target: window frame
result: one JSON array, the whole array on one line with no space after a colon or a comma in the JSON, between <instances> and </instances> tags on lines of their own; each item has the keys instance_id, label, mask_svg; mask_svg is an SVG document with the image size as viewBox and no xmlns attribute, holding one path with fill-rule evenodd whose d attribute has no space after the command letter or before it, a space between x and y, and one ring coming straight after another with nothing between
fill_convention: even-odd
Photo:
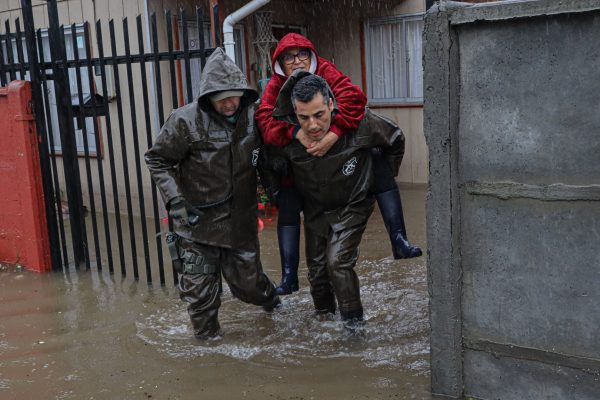
<instances>
[{"instance_id":1,"label":"window frame","mask_svg":"<svg viewBox=\"0 0 600 400\"><path fill-rule=\"evenodd\" d=\"M410 61L410 52L411 48L408 46L407 27L407 22L414 21L423 21L425 13L421 12L416 13L380 17L370 18L365 21L363 26L365 50L365 80L366 90L369 101L369 105L378 106L423 106L423 93L421 89L421 97L411 97L375 98L373 95L372 79L373 71L371 52L373 38L369 36L371 27L375 26L395 23L402 25L403 43L404 52L403 56L406 67L403 78L409 91L412 83L411 72L409 67ZM423 42L421 38L421 53L422 55Z\"/></svg>"}]
</instances>

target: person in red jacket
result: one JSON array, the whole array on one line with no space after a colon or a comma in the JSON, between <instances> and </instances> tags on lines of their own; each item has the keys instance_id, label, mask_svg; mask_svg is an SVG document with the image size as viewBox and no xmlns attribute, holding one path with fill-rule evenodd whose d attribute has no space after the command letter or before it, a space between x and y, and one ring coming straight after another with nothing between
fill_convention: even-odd
<instances>
[{"instance_id":1,"label":"person in red jacket","mask_svg":"<svg viewBox=\"0 0 600 400\"><path fill-rule=\"evenodd\" d=\"M319 157L325 155L334 143L344 134L355 131L365 115L366 95L330 62L318 56L312 42L301 34L289 33L281 39L272 57L273 74L263 93L255 118L265 144L285 147L293 140L299 140L312 156ZM280 90L287 78L298 68L321 76L329 85L337 102L338 111L335 115L327 134L318 141L312 140L301 128L273 118L273 110ZM302 209L302 198L290 177L281 187L276 199L279 210L278 225L277 229L282 269L281 285L276 290L276 294L285 295L298 290L298 279L300 224L300 213ZM400 196L394 177L397 173L386 162L375 148L372 152L375 179L373 189L387 230L389 234L395 259L418 257L422 255L421 249L410 244L407 239Z\"/></svg>"}]
</instances>

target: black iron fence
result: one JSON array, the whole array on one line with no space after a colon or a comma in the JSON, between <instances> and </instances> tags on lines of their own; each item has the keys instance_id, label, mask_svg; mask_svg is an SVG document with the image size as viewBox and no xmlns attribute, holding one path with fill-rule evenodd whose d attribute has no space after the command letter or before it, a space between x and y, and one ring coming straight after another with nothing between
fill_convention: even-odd
<instances>
[{"instance_id":1,"label":"black iron fence","mask_svg":"<svg viewBox=\"0 0 600 400\"><path fill-rule=\"evenodd\" d=\"M116 33L114 20L108 21L109 45L103 43L106 24L96 21L94 38L88 22L66 26L60 24L55 0L47 3L49 27L34 29L31 0L22 0L23 28L19 19L14 20L15 31L11 31L10 21L4 21L4 32L0 32L0 83L4 86L13 79L31 80L39 140L48 229L50 237L53 269L86 267L107 268L112 274L117 268L122 276L132 275L137 280L143 267L146 281L151 284L155 274L162 285L166 282L165 265L171 265L166 259L160 232L167 227L161 227L162 207L155 187L145 170L143 155L152 142L153 137L165 120L165 112L193 100L192 67L200 69L211 50L205 48L202 9L196 9L197 38L194 48L189 47L189 34L185 10L179 10L178 19L183 24L175 24L171 12L164 13L166 32L159 32L156 14L150 15L148 32L139 14L132 27L126 18L121 21L121 36ZM170 88L171 104L163 104L164 87ZM138 33L136 43L130 43L130 27ZM160 51L158 42L166 37L167 49ZM84 199L82 187L88 190Z\"/></svg>"}]
</instances>

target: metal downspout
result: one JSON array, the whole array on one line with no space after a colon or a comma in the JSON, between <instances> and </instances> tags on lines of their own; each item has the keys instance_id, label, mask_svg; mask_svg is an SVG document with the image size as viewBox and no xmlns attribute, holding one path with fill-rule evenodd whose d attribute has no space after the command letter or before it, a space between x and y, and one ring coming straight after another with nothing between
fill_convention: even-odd
<instances>
[{"instance_id":1,"label":"metal downspout","mask_svg":"<svg viewBox=\"0 0 600 400\"><path fill-rule=\"evenodd\" d=\"M235 51L234 46L235 44L233 31L234 25L257 10L270 2L270 0L252 0L241 8L227 16L223 23L223 27L224 45L226 54L235 62Z\"/></svg>"}]
</instances>

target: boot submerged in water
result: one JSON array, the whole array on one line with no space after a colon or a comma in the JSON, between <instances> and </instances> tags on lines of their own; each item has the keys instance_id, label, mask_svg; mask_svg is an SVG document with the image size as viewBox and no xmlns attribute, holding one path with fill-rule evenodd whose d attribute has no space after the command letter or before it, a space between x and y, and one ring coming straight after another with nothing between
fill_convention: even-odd
<instances>
[{"instance_id":1,"label":"boot submerged in water","mask_svg":"<svg viewBox=\"0 0 600 400\"><path fill-rule=\"evenodd\" d=\"M276 295L273 298L273 300L267 304L263 305L262 307L265 312L271 312L275 310L276 308L280 307L282 303L281 302L280 298Z\"/></svg>"},{"instance_id":2,"label":"boot submerged in water","mask_svg":"<svg viewBox=\"0 0 600 400\"><path fill-rule=\"evenodd\" d=\"M394 189L376 195L376 199L387 230L389 235L392 246L393 255L395 259L401 259L418 257L423 254L420 248L411 244L407 239L400 194L398 189Z\"/></svg>"},{"instance_id":3,"label":"boot submerged in water","mask_svg":"<svg viewBox=\"0 0 600 400\"><path fill-rule=\"evenodd\" d=\"M275 293L278 295L287 295L299 290L298 278L299 254L300 225L292 225L288 226L277 226L282 273L282 277L280 286L276 288Z\"/></svg>"},{"instance_id":4,"label":"boot submerged in water","mask_svg":"<svg viewBox=\"0 0 600 400\"><path fill-rule=\"evenodd\" d=\"M343 322L344 329L346 333L350 336L357 336L361 337L365 335L365 326L366 324L363 318L363 309L351 311L340 311Z\"/></svg>"},{"instance_id":5,"label":"boot submerged in water","mask_svg":"<svg viewBox=\"0 0 600 400\"><path fill-rule=\"evenodd\" d=\"M329 283L325 285L317 286L311 288L311 293L313 300L315 311L315 315L318 320L332 320L335 314L337 306L333 289Z\"/></svg>"}]
</instances>

